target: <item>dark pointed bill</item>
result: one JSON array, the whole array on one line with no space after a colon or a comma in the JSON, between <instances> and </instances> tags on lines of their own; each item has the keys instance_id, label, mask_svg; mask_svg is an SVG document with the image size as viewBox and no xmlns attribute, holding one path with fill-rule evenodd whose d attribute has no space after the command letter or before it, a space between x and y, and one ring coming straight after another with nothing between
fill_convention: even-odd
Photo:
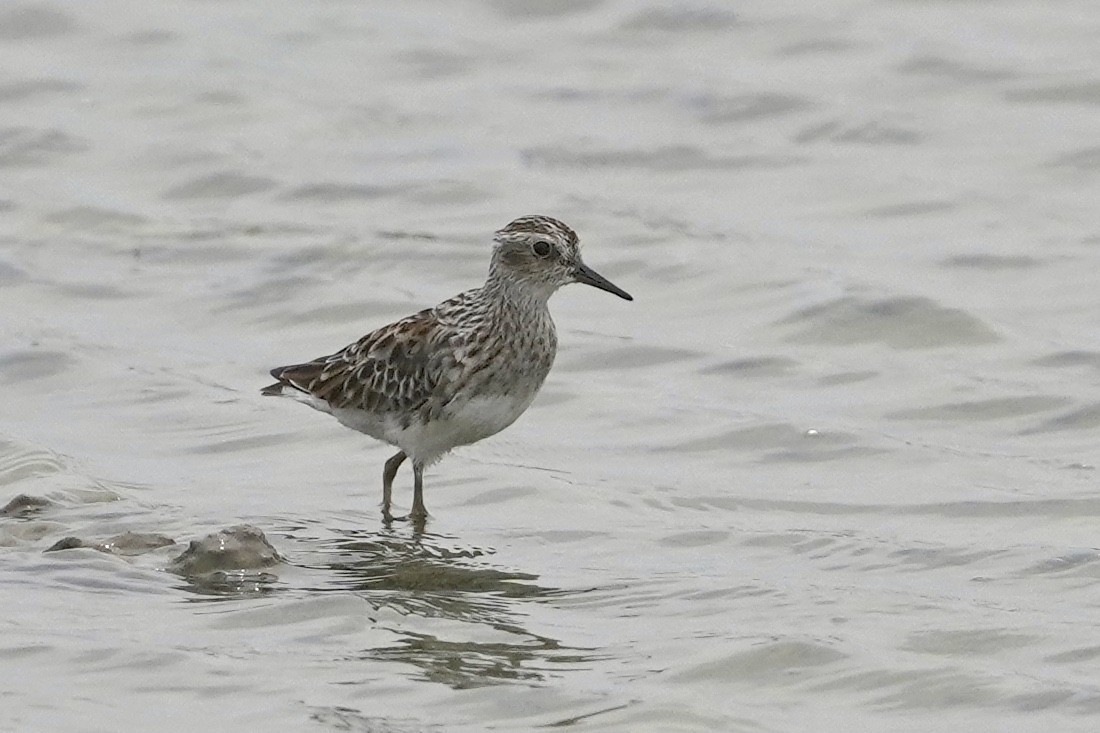
<instances>
[{"instance_id":1,"label":"dark pointed bill","mask_svg":"<svg viewBox=\"0 0 1100 733\"><path fill-rule=\"evenodd\" d=\"M575 271L575 281L592 286L616 295L626 300L631 301L633 300L632 296L612 283L608 280L590 268L583 264L577 264Z\"/></svg>"}]
</instances>

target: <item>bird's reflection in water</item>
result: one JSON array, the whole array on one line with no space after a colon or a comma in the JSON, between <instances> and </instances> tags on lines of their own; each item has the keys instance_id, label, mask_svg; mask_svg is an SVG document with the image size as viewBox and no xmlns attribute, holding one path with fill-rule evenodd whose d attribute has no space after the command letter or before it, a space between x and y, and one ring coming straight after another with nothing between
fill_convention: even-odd
<instances>
[{"instance_id":1,"label":"bird's reflection in water","mask_svg":"<svg viewBox=\"0 0 1100 733\"><path fill-rule=\"evenodd\" d=\"M362 652L363 658L402 662L415 665L422 671L423 679L448 685L457 689L464 689L510 682L540 683L555 671L562 671L562 664L574 664L583 656L581 650L562 650L555 639L526 634L523 641L491 643L468 641L448 641L431 635L409 634L400 644Z\"/></svg>"},{"instance_id":2,"label":"bird's reflection in water","mask_svg":"<svg viewBox=\"0 0 1100 733\"><path fill-rule=\"evenodd\" d=\"M364 649L349 656L359 659L393 661L415 665L423 679L462 688L513 682L537 684L549 676L593 661L592 650L564 648L558 640L528 631L518 620L528 614L516 605L524 600L560 594L558 590L537 585L535 575L485 566L485 558L493 554L493 549L456 545L453 538L416 531L403 535L393 529L376 532L354 530L338 532L338 537L321 542L322 562L331 572L331 581L317 591L357 591L377 609L388 609L419 618L421 629L393 628L402 638L390 646Z\"/></svg>"}]
</instances>

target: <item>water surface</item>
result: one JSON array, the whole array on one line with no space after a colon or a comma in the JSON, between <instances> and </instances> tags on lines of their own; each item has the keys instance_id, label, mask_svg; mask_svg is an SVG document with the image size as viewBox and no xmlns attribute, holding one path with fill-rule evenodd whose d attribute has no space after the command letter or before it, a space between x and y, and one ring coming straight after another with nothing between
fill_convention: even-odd
<instances>
[{"instance_id":1,"label":"water surface","mask_svg":"<svg viewBox=\"0 0 1100 733\"><path fill-rule=\"evenodd\" d=\"M772 2L665 4L636 1L330 3L192 3L176 8L117 0L47 1L0 8L0 505L20 493L49 500L48 507L0 519L0 729L13 730L519 731L561 727L584 731L1094 730L1100 707L1096 461L1100 427L1099 16L1089 2ZM553 298L561 352L535 406L504 434L456 453L428 473L428 530L379 523L380 471L390 451L295 403L260 398L268 367L331 352L371 329L482 281L493 230L528 212L558 216L580 232L589 264L636 296L630 304L590 288L570 287ZM262 530L286 563L206 581L171 569L189 541L244 522ZM135 555L81 548L44 552L66 536L102 543L130 531L176 541ZM412 479L402 472L396 502L407 509Z\"/></svg>"}]
</instances>

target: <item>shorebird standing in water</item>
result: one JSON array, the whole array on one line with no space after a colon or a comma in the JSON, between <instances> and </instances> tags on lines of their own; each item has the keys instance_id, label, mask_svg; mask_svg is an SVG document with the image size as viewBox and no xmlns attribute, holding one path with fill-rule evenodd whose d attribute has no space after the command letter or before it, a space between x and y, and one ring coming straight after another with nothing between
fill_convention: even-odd
<instances>
[{"instance_id":1,"label":"shorebird standing in water","mask_svg":"<svg viewBox=\"0 0 1100 733\"><path fill-rule=\"evenodd\" d=\"M556 357L556 331L548 309L548 299L561 286L576 282L591 285L630 301L633 297L582 263L577 235L561 221L545 216L524 216L495 233L490 270L485 284L372 332L334 354L270 371L278 381L262 390L263 395L287 395L334 416L340 423L400 449L384 465L382 513L387 522L395 519L391 513L392 483L403 460L412 458L415 488L410 518L421 523L428 517L423 498L423 470L455 447L474 443L508 427L530 406Z\"/></svg>"}]
</instances>

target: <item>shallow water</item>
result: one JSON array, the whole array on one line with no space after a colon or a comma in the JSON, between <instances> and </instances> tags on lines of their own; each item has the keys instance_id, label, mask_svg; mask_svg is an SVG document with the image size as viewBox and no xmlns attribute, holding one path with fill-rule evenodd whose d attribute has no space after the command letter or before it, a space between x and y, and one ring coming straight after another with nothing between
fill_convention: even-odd
<instances>
[{"instance_id":1,"label":"shallow water","mask_svg":"<svg viewBox=\"0 0 1100 733\"><path fill-rule=\"evenodd\" d=\"M1093 730L1100 710L1096 453L1100 430L1100 147L1100 16L1089 2L696 3L676 9L649 2L188 3L184 6L56 0L0 7L0 504L21 493L50 500L41 511L0 519L0 730L518 731L549 727L607 731ZM380 468L390 451L292 402L260 398L268 367L331 352L371 328L479 283L487 267L489 232L526 212L557 215L580 231L589 264L636 296L633 304L578 286L554 296L561 352L532 410L500 436L457 452L428 473L428 530L380 525ZM244 522L261 529L287 563L207 580L171 571L189 541ZM128 531L168 536L177 543L133 555L84 548L43 552L67 536L101 543ZM408 507L411 478L402 471L397 504Z\"/></svg>"}]
</instances>

